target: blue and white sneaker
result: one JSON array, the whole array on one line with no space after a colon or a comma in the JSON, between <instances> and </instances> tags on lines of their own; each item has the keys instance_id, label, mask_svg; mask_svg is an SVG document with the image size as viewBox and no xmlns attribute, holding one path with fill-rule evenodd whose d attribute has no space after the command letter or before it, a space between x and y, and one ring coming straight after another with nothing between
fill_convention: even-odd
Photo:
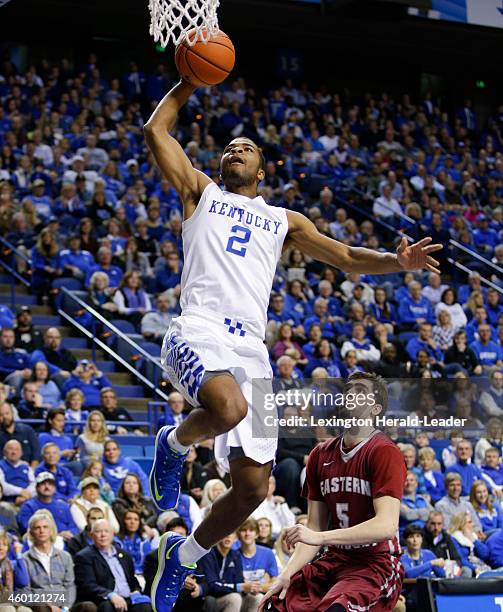
<instances>
[{"instance_id":1,"label":"blue and white sneaker","mask_svg":"<svg viewBox=\"0 0 503 612\"><path fill-rule=\"evenodd\" d=\"M174 426L163 426L156 435L154 458L153 465L149 477L149 486L152 498L157 508L162 511L174 509L178 504L180 493L180 480L182 475L183 465L188 452L184 453L177 452L168 445L167 438L169 433L176 428Z\"/></svg>"},{"instance_id":2,"label":"blue and white sneaker","mask_svg":"<svg viewBox=\"0 0 503 612\"><path fill-rule=\"evenodd\" d=\"M184 585L185 578L197 568L196 564L185 566L180 563L178 555L179 546L187 539L176 532L167 532L161 536L158 551L158 569L151 588L151 604L154 612L170 612L174 606L180 592Z\"/></svg>"}]
</instances>

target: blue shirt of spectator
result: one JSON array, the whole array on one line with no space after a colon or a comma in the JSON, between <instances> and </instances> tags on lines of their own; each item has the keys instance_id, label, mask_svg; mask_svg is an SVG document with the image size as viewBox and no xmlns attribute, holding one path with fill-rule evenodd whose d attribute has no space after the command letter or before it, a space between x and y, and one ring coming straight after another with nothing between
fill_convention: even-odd
<instances>
[{"instance_id":1,"label":"blue shirt of spectator","mask_svg":"<svg viewBox=\"0 0 503 612\"><path fill-rule=\"evenodd\" d=\"M59 497L65 501L78 496L79 492L75 484L71 471L67 468L61 465L49 465L46 461L42 461L35 469L35 476L43 472L50 472L54 476L56 485L56 493L55 497ZM48 453L48 449L42 449L45 457Z\"/></svg>"},{"instance_id":2,"label":"blue shirt of spectator","mask_svg":"<svg viewBox=\"0 0 503 612\"><path fill-rule=\"evenodd\" d=\"M117 540L120 542L120 546L130 554L134 563L135 573L139 574L143 574L143 566L146 555L151 551L151 546L150 541L146 539L142 539L138 533L140 526L140 519L138 515L135 516L138 523L137 531L133 533L128 533L118 536ZM127 526L127 522L133 522L135 513L126 512L123 519L125 525Z\"/></svg>"},{"instance_id":3,"label":"blue shirt of spectator","mask_svg":"<svg viewBox=\"0 0 503 612\"><path fill-rule=\"evenodd\" d=\"M162 290L173 288L179 284L181 280L182 265L180 261L180 258L176 250L168 253L163 257L157 259L154 265L154 274L158 287Z\"/></svg>"},{"instance_id":4,"label":"blue shirt of spectator","mask_svg":"<svg viewBox=\"0 0 503 612\"><path fill-rule=\"evenodd\" d=\"M503 566L503 529L498 530L487 539L486 544L487 548L489 552L489 562L492 568L499 568Z\"/></svg>"},{"instance_id":5,"label":"blue shirt of spectator","mask_svg":"<svg viewBox=\"0 0 503 612\"><path fill-rule=\"evenodd\" d=\"M478 251L491 255L494 249L500 241L496 230L489 227L489 221L485 215L478 218L479 227L473 231L474 244Z\"/></svg>"},{"instance_id":6,"label":"blue shirt of spectator","mask_svg":"<svg viewBox=\"0 0 503 612\"><path fill-rule=\"evenodd\" d=\"M240 533L241 546L240 548L243 571L243 575L245 582L258 582L264 584L269 581L266 574L271 578L279 575L276 559L272 550L264 546L255 544L255 537L252 544L242 539L242 530Z\"/></svg>"},{"instance_id":7,"label":"blue shirt of spectator","mask_svg":"<svg viewBox=\"0 0 503 612\"><path fill-rule=\"evenodd\" d=\"M421 285L414 281L409 284L409 295L404 297L399 306L398 316L401 323L412 325L423 322L427 322L431 324L435 324L435 315L430 301L421 295Z\"/></svg>"},{"instance_id":8,"label":"blue shirt of spectator","mask_svg":"<svg viewBox=\"0 0 503 612\"><path fill-rule=\"evenodd\" d=\"M493 482L499 486L503 486L503 464L499 463L495 466L490 466L486 464L481 465L481 469L482 473L489 477Z\"/></svg>"},{"instance_id":9,"label":"blue shirt of spectator","mask_svg":"<svg viewBox=\"0 0 503 612\"><path fill-rule=\"evenodd\" d=\"M483 532L487 534L503 527L503 511L498 503L489 505L480 503L480 504L472 502L474 506L477 515L481 523Z\"/></svg>"},{"instance_id":10,"label":"blue shirt of spectator","mask_svg":"<svg viewBox=\"0 0 503 612\"><path fill-rule=\"evenodd\" d=\"M456 453L457 460L455 464L449 467L449 472L454 472L460 475L462 484L461 495L466 496L470 495L471 489L474 482L478 480L484 480L487 484L489 490L492 490L492 485L488 482L487 478L478 466L471 462L473 454L472 443L468 440L462 439L456 444L455 455Z\"/></svg>"},{"instance_id":11,"label":"blue shirt of spectator","mask_svg":"<svg viewBox=\"0 0 503 612\"><path fill-rule=\"evenodd\" d=\"M486 310L488 318L488 322L491 326L496 327L498 326L500 317L503 312L503 306L499 302L499 292L493 289L489 289L487 294L486 303Z\"/></svg>"},{"instance_id":12,"label":"blue shirt of spectator","mask_svg":"<svg viewBox=\"0 0 503 612\"><path fill-rule=\"evenodd\" d=\"M309 361L305 368L304 374L306 377L310 377L316 368L324 368L330 377L338 378L341 377L341 373L333 355L331 346L327 339L322 339L315 350L313 358L309 360Z\"/></svg>"},{"instance_id":13,"label":"blue shirt of spectator","mask_svg":"<svg viewBox=\"0 0 503 612\"><path fill-rule=\"evenodd\" d=\"M60 462L65 463L68 461L72 454L73 453L63 453L66 451L73 451L75 446L71 437L67 435L64 435L54 430L47 432L43 432L39 434L39 442L42 449L46 444L51 443L56 445L59 449L61 453Z\"/></svg>"},{"instance_id":14,"label":"blue shirt of spectator","mask_svg":"<svg viewBox=\"0 0 503 612\"><path fill-rule=\"evenodd\" d=\"M89 270L96 265L93 256L87 251L78 249L80 242L80 237L72 237L69 242L70 248L61 250L58 258L60 258L59 265L67 275L70 275L77 278L85 278Z\"/></svg>"},{"instance_id":15,"label":"blue shirt of spectator","mask_svg":"<svg viewBox=\"0 0 503 612\"><path fill-rule=\"evenodd\" d=\"M305 319L304 323L305 329L310 329L313 324L321 325L320 326L324 335L334 336L334 323L329 320L328 309L328 301L323 298L317 298L314 303L313 308L313 314Z\"/></svg>"},{"instance_id":16,"label":"blue shirt of spectator","mask_svg":"<svg viewBox=\"0 0 503 612\"><path fill-rule=\"evenodd\" d=\"M36 179L33 184L34 188L33 193L27 197L33 204L38 215L42 221L47 221L51 214L52 199L48 196L43 194L45 183L42 179Z\"/></svg>"},{"instance_id":17,"label":"blue shirt of spectator","mask_svg":"<svg viewBox=\"0 0 503 612\"><path fill-rule=\"evenodd\" d=\"M69 532L74 535L78 534L79 530L72 517L68 503L60 498L55 497L56 489L56 485L54 475L48 472L40 472L36 478L36 486L37 496L27 501L21 507L18 516L18 524L23 532L27 530L29 520L36 511L44 509L50 511L55 521L58 532Z\"/></svg>"},{"instance_id":18,"label":"blue shirt of spectator","mask_svg":"<svg viewBox=\"0 0 503 612\"><path fill-rule=\"evenodd\" d=\"M320 325L316 323L312 324L309 328L306 327L304 322L304 331L309 335L309 340L306 344L302 345L302 349L304 353L307 357L314 357L314 352L318 344L322 338L322 333Z\"/></svg>"},{"instance_id":19,"label":"blue shirt of spectator","mask_svg":"<svg viewBox=\"0 0 503 612\"><path fill-rule=\"evenodd\" d=\"M402 508L399 521L399 530L401 536L406 527L411 524L417 525L420 527L424 527L429 513L431 510L431 505L422 497L415 494L404 494L401 504L402 504ZM407 512L408 509L413 510L412 514ZM407 518L407 516L411 516L414 515L414 518Z\"/></svg>"},{"instance_id":20,"label":"blue shirt of spectator","mask_svg":"<svg viewBox=\"0 0 503 612\"><path fill-rule=\"evenodd\" d=\"M300 317L298 313L294 311L288 311L285 306L284 297L280 294L274 294L271 299L271 303L268 312L268 319L279 323L288 322L294 327L300 324Z\"/></svg>"},{"instance_id":21,"label":"blue shirt of spectator","mask_svg":"<svg viewBox=\"0 0 503 612\"><path fill-rule=\"evenodd\" d=\"M241 585L244 581L242 564L240 551L232 549L233 536L229 536L224 538L205 555L200 561L200 567L206 578L206 582L201 584L202 592L203 596L210 595L217 598L232 592L239 592Z\"/></svg>"},{"instance_id":22,"label":"blue shirt of spectator","mask_svg":"<svg viewBox=\"0 0 503 612\"><path fill-rule=\"evenodd\" d=\"M479 361L482 366L492 366L496 365L503 360L503 350L501 346L491 340L491 329L489 325L485 324L481 324L478 329L480 340L471 343L470 347L475 353Z\"/></svg>"},{"instance_id":23,"label":"blue shirt of spectator","mask_svg":"<svg viewBox=\"0 0 503 612\"><path fill-rule=\"evenodd\" d=\"M416 525L409 525L404 532L404 538L406 545L406 549L401 557L407 578L432 577L445 577L445 572L442 566L444 565L444 559L438 561L433 551L426 549L422 549L423 537L422 529ZM404 591L408 608L417 609L417 594L416 590L405 586Z\"/></svg>"},{"instance_id":24,"label":"blue shirt of spectator","mask_svg":"<svg viewBox=\"0 0 503 612\"><path fill-rule=\"evenodd\" d=\"M15 340L15 335L13 329L9 328L5 328L1 330L0 340L1 344L0 353L0 376L3 380L7 376L17 371L27 369L31 370L31 365L29 355L24 351L14 348Z\"/></svg>"},{"instance_id":25,"label":"blue shirt of spectator","mask_svg":"<svg viewBox=\"0 0 503 612\"><path fill-rule=\"evenodd\" d=\"M419 450L419 458L421 478L425 487L425 491L431 498L432 504L434 504L445 495L444 476L441 472L436 471L432 469L435 458L435 454L432 448L425 448Z\"/></svg>"},{"instance_id":26,"label":"blue shirt of spectator","mask_svg":"<svg viewBox=\"0 0 503 612\"><path fill-rule=\"evenodd\" d=\"M89 287L90 280L94 272L104 272L108 276L109 280L109 286L113 288L119 286L121 280L123 275L123 271L117 266L111 265L103 267L105 266L99 265L95 265L88 269L87 274L85 280L85 286Z\"/></svg>"},{"instance_id":27,"label":"blue shirt of spectator","mask_svg":"<svg viewBox=\"0 0 503 612\"><path fill-rule=\"evenodd\" d=\"M122 482L128 473L136 474L140 480L144 491L148 491L149 487L148 480L145 474L139 465L135 461L128 457L122 457L120 448L118 444L115 440L110 440L105 443L104 451L103 464L104 468L103 473L106 480L110 485L116 496Z\"/></svg>"},{"instance_id":28,"label":"blue shirt of spectator","mask_svg":"<svg viewBox=\"0 0 503 612\"><path fill-rule=\"evenodd\" d=\"M191 517L191 499L189 495L181 493L179 497L178 503L175 509L179 516L184 520L187 525L189 534L193 529L193 521Z\"/></svg>"},{"instance_id":29,"label":"blue shirt of spectator","mask_svg":"<svg viewBox=\"0 0 503 612\"><path fill-rule=\"evenodd\" d=\"M488 324L488 317L487 310L481 306L476 309L475 315L468 323L465 328L467 335L467 340L469 344L479 339L478 333L478 329L479 325L484 324ZM497 334L496 330L490 325L490 337L493 341L497 342Z\"/></svg>"},{"instance_id":30,"label":"blue shirt of spectator","mask_svg":"<svg viewBox=\"0 0 503 612\"><path fill-rule=\"evenodd\" d=\"M412 360L416 362L417 354L421 349L427 352L429 357L433 358L437 361L442 361L443 357L441 350L435 343L432 338L432 328L430 324L421 324L418 337L411 338L407 344L406 349Z\"/></svg>"},{"instance_id":31,"label":"blue shirt of spectator","mask_svg":"<svg viewBox=\"0 0 503 612\"><path fill-rule=\"evenodd\" d=\"M0 304L0 329L6 328L13 328L15 321L15 317L11 310L6 306Z\"/></svg>"},{"instance_id":32,"label":"blue shirt of spectator","mask_svg":"<svg viewBox=\"0 0 503 612\"><path fill-rule=\"evenodd\" d=\"M7 455L0 461L0 480L2 487L4 501L14 503L17 497L22 489L33 489L33 473L29 465L24 461L15 458L14 453L17 457L19 451L10 448L10 453L6 448L3 454Z\"/></svg>"},{"instance_id":33,"label":"blue shirt of spectator","mask_svg":"<svg viewBox=\"0 0 503 612\"><path fill-rule=\"evenodd\" d=\"M484 562L488 562L490 557L489 549L486 543L481 542L478 538L473 542L470 536L464 534L460 529L451 534L452 539L461 559L462 567L467 567L472 570L473 574L475 575L476 566L473 557L474 555Z\"/></svg>"},{"instance_id":34,"label":"blue shirt of spectator","mask_svg":"<svg viewBox=\"0 0 503 612\"><path fill-rule=\"evenodd\" d=\"M0 413L2 420L0 427L0 448L4 448L5 444L12 439L16 440L21 444L22 450L22 460L31 463L40 459L40 447L37 435L32 427L14 420L12 408L7 402L0 407Z\"/></svg>"},{"instance_id":35,"label":"blue shirt of spectator","mask_svg":"<svg viewBox=\"0 0 503 612\"><path fill-rule=\"evenodd\" d=\"M2 569L0 577L0 589L5 592L7 589L7 584L4 562L8 559L11 566L13 576L13 586L15 590L29 586L29 574L24 560L22 555L22 551L14 552L14 548L11 544L10 538L3 532L0 536L0 544L2 545L3 549L0 559L0 565Z\"/></svg>"},{"instance_id":36,"label":"blue shirt of spectator","mask_svg":"<svg viewBox=\"0 0 503 612\"><path fill-rule=\"evenodd\" d=\"M370 305L370 314L380 323L387 323L393 325L396 323L397 319L396 309L393 305L386 301L385 303L380 305L376 303Z\"/></svg>"},{"instance_id":37,"label":"blue shirt of spectator","mask_svg":"<svg viewBox=\"0 0 503 612\"><path fill-rule=\"evenodd\" d=\"M108 378L102 372L98 371L94 365L90 362L86 364L81 362L72 375L67 379L63 385L62 390L63 396L72 389L78 388L84 395L86 406L100 406L100 390L106 387L111 387L112 385Z\"/></svg>"}]
</instances>

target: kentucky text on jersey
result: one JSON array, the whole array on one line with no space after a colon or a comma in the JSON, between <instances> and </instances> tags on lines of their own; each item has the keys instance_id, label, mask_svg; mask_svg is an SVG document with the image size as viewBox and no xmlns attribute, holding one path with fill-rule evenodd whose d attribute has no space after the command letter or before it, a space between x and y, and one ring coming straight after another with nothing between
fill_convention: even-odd
<instances>
[{"instance_id":1,"label":"kentucky text on jersey","mask_svg":"<svg viewBox=\"0 0 503 612\"><path fill-rule=\"evenodd\" d=\"M248 211L243 210L225 202L221 202L213 199L208 212L211 214L217 214L235 219L240 222L252 227L254 227L278 234L278 231L282 224L281 222L265 218Z\"/></svg>"},{"instance_id":2,"label":"kentucky text on jersey","mask_svg":"<svg viewBox=\"0 0 503 612\"><path fill-rule=\"evenodd\" d=\"M368 481L357 477L347 476L343 476L339 477L334 477L320 481L320 489L323 496L331 493L346 492L358 493L362 495L371 496L371 487Z\"/></svg>"}]
</instances>

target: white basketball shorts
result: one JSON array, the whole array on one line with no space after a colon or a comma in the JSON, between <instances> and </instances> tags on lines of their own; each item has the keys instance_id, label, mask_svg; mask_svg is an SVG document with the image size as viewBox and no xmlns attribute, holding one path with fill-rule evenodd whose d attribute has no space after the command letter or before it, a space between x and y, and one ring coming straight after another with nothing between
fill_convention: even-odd
<instances>
[{"instance_id":1,"label":"white basketball shorts","mask_svg":"<svg viewBox=\"0 0 503 612\"><path fill-rule=\"evenodd\" d=\"M272 371L267 350L263 340L246 329L246 323L213 312L189 309L185 309L182 315L173 320L164 338L161 356L162 363L172 384L192 406L200 406L198 394L205 373L226 370L234 376L248 404L247 416L232 430L216 437L214 451L216 459L225 469L229 470L229 456L237 456L235 450L243 449L241 454L261 464L267 463L274 460L277 448L277 435L271 435L271 428L267 427L267 437L257 437L264 414L252 403L252 391L258 380L262 389L270 386L272 391Z\"/></svg>"}]
</instances>

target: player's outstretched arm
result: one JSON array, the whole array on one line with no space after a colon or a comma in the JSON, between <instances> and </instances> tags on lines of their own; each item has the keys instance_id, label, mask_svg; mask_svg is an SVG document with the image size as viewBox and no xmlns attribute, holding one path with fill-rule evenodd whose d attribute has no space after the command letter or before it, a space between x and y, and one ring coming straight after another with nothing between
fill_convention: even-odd
<instances>
[{"instance_id":1,"label":"player's outstretched arm","mask_svg":"<svg viewBox=\"0 0 503 612\"><path fill-rule=\"evenodd\" d=\"M346 545L358 546L371 544L393 538L396 534L398 529L400 509L400 500L390 496L374 497L373 504L375 512L375 516L367 521L352 527L319 532L300 525L296 525L288 530L285 538L289 545L294 545L300 542L311 546Z\"/></svg>"},{"instance_id":2,"label":"player's outstretched arm","mask_svg":"<svg viewBox=\"0 0 503 612\"><path fill-rule=\"evenodd\" d=\"M289 226L286 246L293 245L309 256L347 272L354 272L370 274L383 274L413 270L426 269L432 272L440 273L438 261L433 258L431 254L444 248L441 244L431 245L431 238L425 238L409 247L407 238L403 238L395 253L384 253L361 247L351 247L321 234L312 222L303 215L293 211L287 211Z\"/></svg>"},{"instance_id":3,"label":"player's outstretched arm","mask_svg":"<svg viewBox=\"0 0 503 612\"><path fill-rule=\"evenodd\" d=\"M143 128L146 142L153 154L160 169L179 194L184 206L184 217L188 218L192 215L204 189L211 181L209 177L194 168L178 142L169 133L175 126L178 116L178 112L187 101L195 88L182 80L163 98Z\"/></svg>"},{"instance_id":4,"label":"player's outstretched arm","mask_svg":"<svg viewBox=\"0 0 503 612\"><path fill-rule=\"evenodd\" d=\"M286 566L279 575L277 579L269 590L261 600L258 610L260 612L264 610L267 602L273 595L278 594L280 599L284 599L292 576L301 569L308 563L313 560L319 550L320 545L309 545L301 542L295 549ZM329 512L326 504L320 501L308 500L308 529L314 533L323 531L328 525Z\"/></svg>"}]
</instances>

